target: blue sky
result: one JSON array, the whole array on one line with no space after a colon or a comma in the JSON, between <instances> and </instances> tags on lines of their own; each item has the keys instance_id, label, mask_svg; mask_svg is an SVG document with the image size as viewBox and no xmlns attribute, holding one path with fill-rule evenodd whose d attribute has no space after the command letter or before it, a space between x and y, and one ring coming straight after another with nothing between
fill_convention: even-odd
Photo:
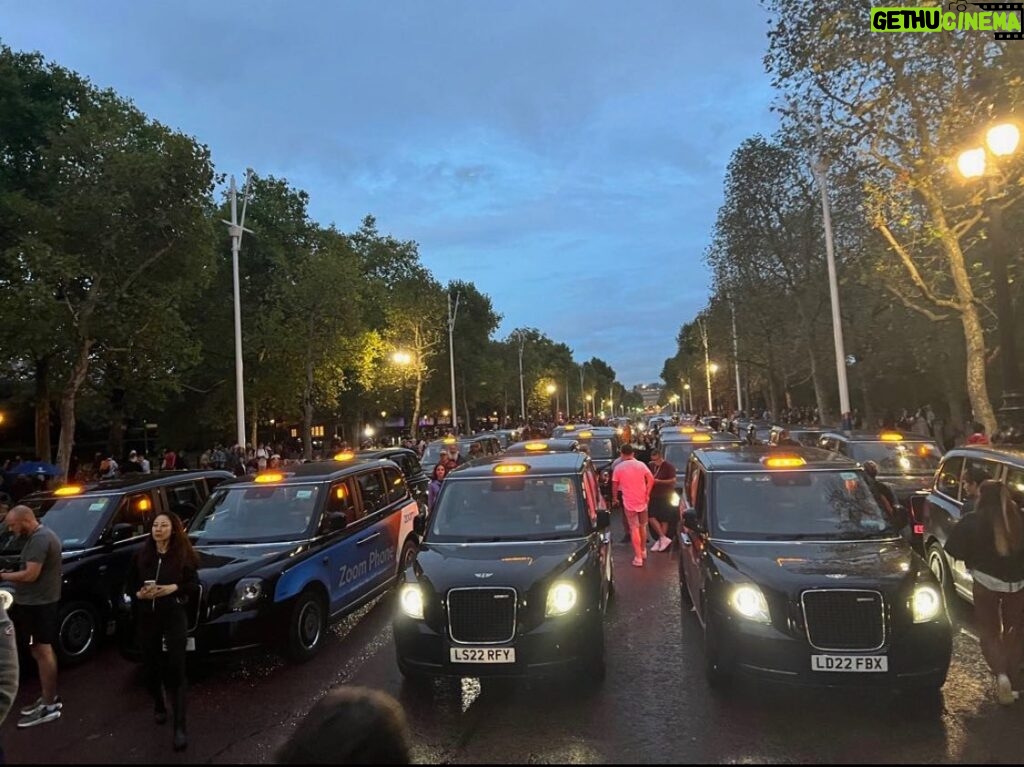
<instances>
[{"instance_id":1,"label":"blue sky","mask_svg":"<svg viewBox=\"0 0 1024 767\"><path fill-rule=\"evenodd\" d=\"M768 19L756 0L590 1L413 0L200 2L196 0L0 0L0 39L15 49L35 50L134 100L148 114L209 144L219 171L243 175L246 166L287 179L310 193L313 217L352 232L366 213L376 215L380 230L419 243L423 261L441 281L468 279L491 296L503 318L501 336L516 326L533 326L571 347L579 361L596 355L610 362L626 385L657 380L665 358L673 354L677 328L705 304L709 279L702 258L721 197L722 178L730 153L746 136L773 130L772 91L761 64Z\"/></svg>"}]
</instances>

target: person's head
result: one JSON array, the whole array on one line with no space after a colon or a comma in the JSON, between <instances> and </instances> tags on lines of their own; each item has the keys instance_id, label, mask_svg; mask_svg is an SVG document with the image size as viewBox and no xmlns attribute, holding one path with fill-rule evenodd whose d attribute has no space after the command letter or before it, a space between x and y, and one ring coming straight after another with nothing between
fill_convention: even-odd
<instances>
[{"instance_id":1,"label":"person's head","mask_svg":"<svg viewBox=\"0 0 1024 767\"><path fill-rule=\"evenodd\" d=\"M966 470L963 482L965 497L972 498L978 497L980 487L985 481L990 479L989 475L983 468L976 466L972 466Z\"/></svg>"},{"instance_id":2,"label":"person's head","mask_svg":"<svg viewBox=\"0 0 1024 767\"><path fill-rule=\"evenodd\" d=\"M977 506L977 513L992 526L996 551L1001 557L1024 550L1024 522L1016 505L1012 500L1006 485L996 480L987 479L980 484Z\"/></svg>"},{"instance_id":3,"label":"person's head","mask_svg":"<svg viewBox=\"0 0 1024 767\"><path fill-rule=\"evenodd\" d=\"M331 691L313 707L277 753L277 762L283 764L408 764L410 760L408 727L402 707L392 698L384 693L364 688L342 686Z\"/></svg>"},{"instance_id":4,"label":"person's head","mask_svg":"<svg viewBox=\"0 0 1024 767\"><path fill-rule=\"evenodd\" d=\"M13 535L18 536L25 536L30 534L38 528L39 524L34 512L31 508L25 505L16 505L9 510L3 519L4 523Z\"/></svg>"},{"instance_id":5,"label":"person's head","mask_svg":"<svg viewBox=\"0 0 1024 767\"><path fill-rule=\"evenodd\" d=\"M790 439L790 432L786 429L782 429L779 433L779 441L788 440Z\"/></svg>"},{"instance_id":6,"label":"person's head","mask_svg":"<svg viewBox=\"0 0 1024 767\"><path fill-rule=\"evenodd\" d=\"M459 456L460 452L457 444L452 444L447 446L447 454L451 460L456 460Z\"/></svg>"},{"instance_id":7,"label":"person's head","mask_svg":"<svg viewBox=\"0 0 1024 767\"><path fill-rule=\"evenodd\" d=\"M432 474L432 478L440 481L444 479L448 472L447 466L442 462L435 465Z\"/></svg>"},{"instance_id":8,"label":"person's head","mask_svg":"<svg viewBox=\"0 0 1024 767\"><path fill-rule=\"evenodd\" d=\"M632 444L627 442L620 447L620 454L622 458L627 460L634 458L634 450Z\"/></svg>"},{"instance_id":9,"label":"person's head","mask_svg":"<svg viewBox=\"0 0 1024 767\"><path fill-rule=\"evenodd\" d=\"M146 548L150 556L154 556L159 547L166 545L169 555L183 562L197 564L198 558L189 540L182 522L179 516L171 512L159 512L150 523L150 535L146 543Z\"/></svg>"},{"instance_id":10,"label":"person's head","mask_svg":"<svg viewBox=\"0 0 1024 767\"><path fill-rule=\"evenodd\" d=\"M869 460L864 463L864 468L866 473L869 477L873 479L877 478L878 474L878 465L874 460Z\"/></svg>"},{"instance_id":11,"label":"person's head","mask_svg":"<svg viewBox=\"0 0 1024 767\"><path fill-rule=\"evenodd\" d=\"M661 450L657 448L653 448L650 452L650 460L652 464L659 465L663 462L663 458Z\"/></svg>"},{"instance_id":12,"label":"person's head","mask_svg":"<svg viewBox=\"0 0 1024 767\"><path fill-rule=\"evenodd\" d=\"M482 446L479 442L475 442L470 445L469 452L471 456L474 456L482 454Z\"/></svg>"}]
</instances>

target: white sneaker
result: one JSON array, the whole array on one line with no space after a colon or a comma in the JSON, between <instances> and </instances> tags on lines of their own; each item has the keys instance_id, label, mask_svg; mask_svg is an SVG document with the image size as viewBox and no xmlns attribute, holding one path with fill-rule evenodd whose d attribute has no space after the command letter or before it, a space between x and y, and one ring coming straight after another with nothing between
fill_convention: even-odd
<instances>
[{"instance_id":1,"label":"white sneaker","mask_svg":"<svg viewBox=\"0 0 1024 767\"><path fill-rule=\"evenodd\" d=\"M1000 674L997 678L997 700L1002 705L1011 705L1016 699L1013 692L1011 682L1009 678L1006 674Z\"/></svg>"},{"instance_id":2,"label":"white sneaker","mask_svg":"<svg viewBox=\"0 0 1024 767\"><path fill-rule=\"evenodd\" d=\"M660 540L656 540L650 545L649 549L652 551L660 551L661 549L660 548L661 542Z\"/></svg>"},{"instance_id":3,"label":"white sneaker","mask_svg":"<svg viewBox=\"0 0 1024 767\"><path fill-rule=\"evenodd\" d=\"M658 551L663 552L667 551L671 548L672 540L667 537L663 537L660 541L660 548L657 549Z\"/></svg>"}]
</instances>

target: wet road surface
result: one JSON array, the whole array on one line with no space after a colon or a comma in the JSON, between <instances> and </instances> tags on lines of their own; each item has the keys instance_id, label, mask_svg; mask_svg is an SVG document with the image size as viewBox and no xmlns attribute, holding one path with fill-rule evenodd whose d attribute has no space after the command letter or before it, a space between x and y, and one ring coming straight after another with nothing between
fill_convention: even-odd
<instances>
[{"instance_id":1,"label":"wet road surface","mask_svg":"<svg viewBox=\"0 0 1024 767\"><path fill-rule=\"evenodd\" d=\"M336 684L364 685L386 691L404 704L412 734L414 761L421 763L664 763L669 762L774 763L1024 762L1024 702L1003 709L994 702L988 674L970 623L970 607L959 601L954 610L957 632L953 662L940 711L920 710L911 699L884 694L797 690L744 682L726 697L711 691L703 678L701 637L696 617L680 608L676 555L652 553L646 569L631 568L629 546L614 545L617 588L606 627L608 678L597 690L575 680L523 682L436 681L421 689L403 682L395 664L389 617L395 602L390 594L332 628L322 652L307 664L293 667L270 652L192 669L189 716L190 748L182 754L172 753L170 727L153 725L150 702L141 685L138 669L108 648L85 666L62 672L63 717L55 723L17 732L13 714L3 726L2 737L10 762L118 763L129 762L267 762L313 703ZM18 707L37 697L37 682L24 678Z\"/></svg>"}]
</instances>

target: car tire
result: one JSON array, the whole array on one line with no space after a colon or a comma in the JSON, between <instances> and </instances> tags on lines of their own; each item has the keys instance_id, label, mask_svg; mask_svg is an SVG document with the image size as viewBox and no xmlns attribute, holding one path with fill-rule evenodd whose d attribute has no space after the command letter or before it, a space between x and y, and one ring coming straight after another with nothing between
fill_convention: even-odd
<instances>
[{"instance_id":1,"label":"car tire","mask_svg":"<svg viewBox=\"0 0 1024 767\"><path fill-rule=\"evenodd\" d=\"M102 632L99 612L92 603L84 601L70 602L61 607L58 613L58 632L55 652L61 666L70 667L84 662L94 655L101 640Z\"/></svg>"},{"instance_id":2,"label":"car tire","mask_svg":"<svg viewBox=\"0 0 1024 767\"><path fill-rule=\"evenodd\" d=\"M402 574L412 563L418 551L418 542L410 535L404 543L399 561L398 575Z\"/></svg>"},{"instance_id":3,"label":"car tire","mask_svg":"<svg viewBox=\"0 0 1024 767\"><path fill-rule=\"evenodd\" d=\"M304 662L315 656L322 644L327 625L327 609L323 599L310 589L301 593L293 603L289 618L285 650L287 657L294 662Z\"/></svg>"},{"instance_id":4,"label":"car tire","mask_svg":"<svg viewBox=\"0 0 1024 767\"><path fill-rule=\"evenodd\" d=\"M710 686L715 690L724 691L731 687L734 675L731 665L724 659L722 645L714 618L705 611L704 642L705 668L705 676Z\"/></svg>"},{"instance_id":5,"label":"car tire","mask_svg":"<svg viewBox=\"0 0 1024 767\"><path fill-rule=\"evenodd\" d=\"M952 581L952 576L948 560L941 545L934 540L927 548L927 560L928 566L940 584L940 589L948 612L956 595L956 591Z\"/></svg>"}]
</instances>

